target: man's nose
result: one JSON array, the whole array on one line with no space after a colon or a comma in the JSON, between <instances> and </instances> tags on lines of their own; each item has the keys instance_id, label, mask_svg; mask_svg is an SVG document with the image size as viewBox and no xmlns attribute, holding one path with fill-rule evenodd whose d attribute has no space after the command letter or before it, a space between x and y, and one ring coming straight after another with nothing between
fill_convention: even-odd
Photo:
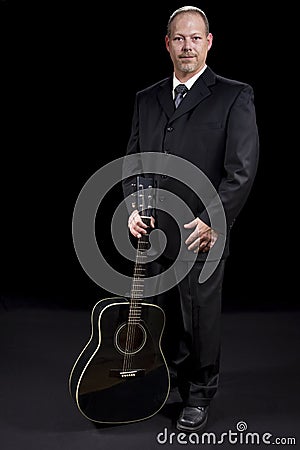
<instances>
[{"instance_id":1,"label":"man's nose","mask_svg":"<svg viewBox=\"0 0 300 450\"><path fill-rule=\"evenodd\" d=\"M183 45L183 49L184 51L188 51L192 50L192 42L191 40L186 38L184 41Z\"/></svg>"}]
</instances>

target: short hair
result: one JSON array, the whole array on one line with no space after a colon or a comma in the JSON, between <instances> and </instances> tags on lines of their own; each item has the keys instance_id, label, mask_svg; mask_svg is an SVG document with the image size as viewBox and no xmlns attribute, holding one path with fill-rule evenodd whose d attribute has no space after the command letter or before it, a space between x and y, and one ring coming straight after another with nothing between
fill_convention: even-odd
<instances>
[{"instance_id":1,"label":"short hair","mask_svg":"<svg viewBox=\"0 0 300 450\"><path fill-rule=\"evenodd\" d=\"M193 6L183 6L174 11L169 18L167 26L167 35L170 36L171 32L171 25L175 17L180 14L185 13L194 13L199 14L202 18L205 24L206 37L209 33L209 23L206 15L203 10L197 7Z\"/></svg>"}]
</instances>

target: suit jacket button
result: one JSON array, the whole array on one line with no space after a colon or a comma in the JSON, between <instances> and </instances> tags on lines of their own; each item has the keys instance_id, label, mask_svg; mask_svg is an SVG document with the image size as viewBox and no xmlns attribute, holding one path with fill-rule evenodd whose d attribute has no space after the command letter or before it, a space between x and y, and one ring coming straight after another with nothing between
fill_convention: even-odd
<instances>
[{"instance_id":1,"label":"suit jacket button","mask_svg":"<svg viewBox=\"0 0 300 450\"><path fill-rule=\"evenodd\" d=\"M168 128L167 126L167 131L170 132L171 132L175 129L173 127L169 126Z\"/></svg>"}]
</instances>

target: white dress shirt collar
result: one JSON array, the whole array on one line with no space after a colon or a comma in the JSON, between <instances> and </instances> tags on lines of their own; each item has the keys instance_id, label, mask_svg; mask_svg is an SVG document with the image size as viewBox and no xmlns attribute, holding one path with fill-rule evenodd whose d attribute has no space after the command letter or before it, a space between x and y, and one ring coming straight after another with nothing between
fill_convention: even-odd
<instances>
[{"instance_id":1,"label":"white dress shirt collar","mask_svg":"<svg viewBox=\"0 0 300 450\"><path fill-rule=\"evenodd\" d=\"M207 65L203 65L205 66L196 74L184 83L180 82L176 77L174 73L173 78L173 99L175 96L174 89L180 84L185 84L188 89L191 89L192 86L196 81L202 74L205 70L207 67Z\"/></svg>"}]
</instances>

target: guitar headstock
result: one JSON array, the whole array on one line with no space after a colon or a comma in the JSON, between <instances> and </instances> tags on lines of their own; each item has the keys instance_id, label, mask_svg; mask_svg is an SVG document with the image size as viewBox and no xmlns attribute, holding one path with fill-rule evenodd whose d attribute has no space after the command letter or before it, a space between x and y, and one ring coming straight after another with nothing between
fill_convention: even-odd
<instances>
[{"instance_id":1,"label":"guitar headstock","mask_svg":"<svg viewBox=\"0 0 300 450\"><path fill-rule=\"evenodd\" d=\"M153 188L151 183L145 178L138 176L137 175L137 179L136 183L132 184L134 191L131 196L133 196L131 205L133 209L137 209L141 217L151 217L153 208L153 191L152 193Z\"/></svg>"}]
</instances>

